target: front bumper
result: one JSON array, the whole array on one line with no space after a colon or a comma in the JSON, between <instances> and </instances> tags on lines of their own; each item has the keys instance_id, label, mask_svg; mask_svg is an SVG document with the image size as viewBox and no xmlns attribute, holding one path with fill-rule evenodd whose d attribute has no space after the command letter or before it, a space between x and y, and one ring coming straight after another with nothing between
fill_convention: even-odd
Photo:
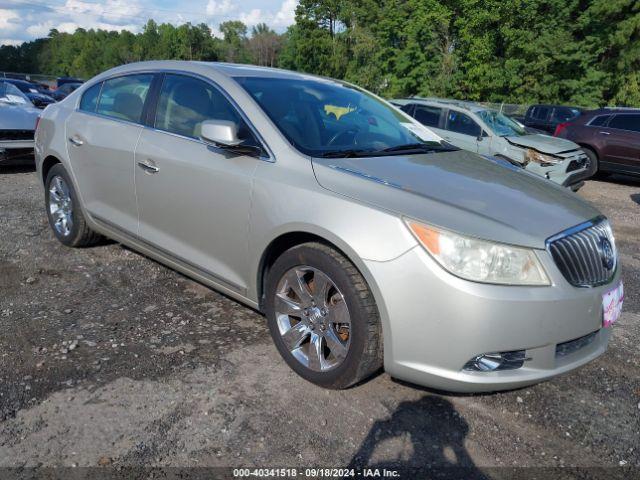
<instances>
[{"instance_id":1,"label":"front bumper","mask_svg":"<svg viewBox=\"0 0 640 480\"><path fill-rule=\"evenodd\" d=\"M378 294L382 301L381 313L385 319L385 370L396 378L438 389L461 392L475 392L511 389L539 382L581 366L602 354L606 350L611 329L602 329L602 295L611 285L594 288L577 288L569 285L555 266L548 252L540 251L539 256L552 281L550 287L522 287L481 284L460 279L443 270L421 247L417 246L397 259L387 262L366 262L376 282ZM488 372L464 371L463 367L472 357L491 352L504 352L525 349L527 360L520 369ZM588 335L597 332L589 344L565 355L556 355L556 345ZM619 270L612 283L619 281Z\"/></svg>"}]
</instances>

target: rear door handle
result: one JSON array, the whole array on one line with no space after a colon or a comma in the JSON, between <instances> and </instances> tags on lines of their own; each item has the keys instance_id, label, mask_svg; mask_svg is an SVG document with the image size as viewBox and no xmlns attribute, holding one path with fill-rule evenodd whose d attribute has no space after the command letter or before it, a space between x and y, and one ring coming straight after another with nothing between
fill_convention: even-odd
<instances>
[{"instance_id":1,"label":"rear door handle","mask_svg":"<svg viewBox=\"0 0 640 480\"><path fill-rule=\"evenodd\" d=\"M85 143L83 141L75 137L70 137L69 136L68 141L75 146L81 146Z\"/></svg>"},{"instance_id":2,"label":"rear door handle","mask_svg":"<svg viewBox=\"0 0 640 480\"><path fill-rule=\"evenodd\" d=\"M147 163L143 161L139 161L138 163L137 161L138 166L142 168L145 172L152 173L157 173L159 170L159 168L153 165Z\"/></svg>"},{"instance_id":3,"label":"rear door handle","mask_svg":"<svg viewBox=\"0 0 640 480\"><path fill-rule=\"evenodd\" d=\"M598 133L605 135L610 135L610 132L602 131L601 131Z\"/></svg>"}]
</instances>

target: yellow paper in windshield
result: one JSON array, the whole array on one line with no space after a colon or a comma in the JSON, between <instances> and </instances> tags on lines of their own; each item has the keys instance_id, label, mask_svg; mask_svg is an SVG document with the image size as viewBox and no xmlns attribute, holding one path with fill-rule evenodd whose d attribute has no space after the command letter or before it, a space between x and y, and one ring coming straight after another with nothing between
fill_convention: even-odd
<instances>
[{"instance_id":1,"label":"yellow paper in windshield","mask_svg":"<svg viewBox=\"0 0 640 480\"><path fill-rule=\"evenodd\" d=\"M355 108L351 107L344 107L333 105L328 104L324 106L324 110L327 116L334 113L336 120L340 120L341 117L355 110Z\"/></svg>"}]
</instances>

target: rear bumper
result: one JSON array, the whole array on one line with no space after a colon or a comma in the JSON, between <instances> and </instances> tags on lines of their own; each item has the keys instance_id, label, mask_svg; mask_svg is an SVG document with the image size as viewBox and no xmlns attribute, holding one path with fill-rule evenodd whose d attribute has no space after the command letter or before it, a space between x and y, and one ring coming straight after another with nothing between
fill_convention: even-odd
<instances>
[{"instance_id":1,"label":"rear bumper","mask_svg":"<svg viewBox=\"0 0 640 480\"><path fill-rule=\"evenodd\" d=\"M24 141L5 141L7 142L0 141L0 165L6 165L21 164L26 162L30 162L34 160L34 140L26 140Z\"/></svg>"},{"instance_id":2,"label":"rear bumper","mask_svg":"<svg viewBox=\"0 0 640 480\"><path fill-rule=\"evenodd\" d=\"M539 251L539 256L551 278L553 285L548 287L517 287L480 284L460 279L446 272L419 246L391 262L366 262L375 279L384 306L381 310L387 321L384 342L386 371L395 377L418 384L449 391L475 392L511 389L543 381L581 366L605 352L610 335L610 329L602 329L602 293L612 286L584 289L570 286L556 268L547 252ZM525 350L528 360L519 369L488 372L467 371L462 369L471 358L485 353L514 351ZM556 353L557 345L589 335L597 332L585 346L561 355ZM613 282L620 280L619 271Z\"/></svg>"}]
</instances>

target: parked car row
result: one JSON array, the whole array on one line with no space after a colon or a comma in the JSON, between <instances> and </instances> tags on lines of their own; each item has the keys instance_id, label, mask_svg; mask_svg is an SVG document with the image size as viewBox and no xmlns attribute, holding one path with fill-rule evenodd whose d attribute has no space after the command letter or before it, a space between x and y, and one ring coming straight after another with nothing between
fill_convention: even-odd
<instances>
[{"instance_id":1,"label":"parked car row","mask_svg":"<svg viewBox=\"0 0 640 480\"><path fill-rule=\"evenodd\" d=\"M95 245L104 234L265 313L272 339L285 362L303 378L327 388L347 388L383 367L394 377L440 389L466 392L511 389L539 382L584 365L604 353L624 298L613 231L603 214L571 192L541 177L572 187L589 171L581 148L566 139L530 134L498 112L465 103L409 99L395 101L405 112L368 92L345 82L275 69L214 63L157 61L132 64L112 69L88 81L63 101L46 107L36 130L36 168L45 191L44 203L52 232L63 245L75 247ZM509 168L495 161L500 154Z\"/></svg>"},{"instance_id":2,"label":"parked car row","mask_svg":"<svg viewBox=\"0 0 640 480\"><path fill-rule=\"evenodd\" d=\"M560 105L538 104L530 106L521 120L479 104L454 100L412 97L407 99L396 99L391 102L454 145L464 149L501 158L564 186L577 190L585 180L596 174L619 173L629 175L640 175L640 109L628 108L606 108L591 110Z\"/></svg>"},{"instance_id":3,"label":"parked car row","mask_svg":"<svg viewBox=\"0 0 640 480\"><path fill-rule=\"evenodd\" d=\"M21 92L25 94L33 105L38 108L43 109L48 105L62 100L81 85L83 81L73 78L62 77L57 79L57 88L52 89L45 85L27 80L7 77L1 77L0 81L10 83L17 87Z\"/></svg>"},{"instance_id":4,"label":"parked car row","mask_svg":"<svg viewBox=\"0 0 640 480\"><path fill-rule=\"evenodd\" d=\"M539 175L563 186L576 190L582 186L585 180L593 175L596 166L579 146L571 141L540 134L531 133L510 118L497 111L476 103L437 99L414 98L398 99L390 101L408 114L450 143L460 148L470 151L501 158L532 173Z\"/></svg>"},{"instance_id":5,"label":"parked car row","mask_svg":"<svg viewBox=\"0 0 640 480\"><path fill-rule=\"evenodd\" d=\"M0 81L0 165L19 163L33 159L34 134L39 115L42 111L37 109L22 91L12 83Z\"/></svg>"},{"instance_id":6,"label":"parked car row","mask_svg":"<svg viewBox=\"0 0 640 480\"><path fill-rule=\"evenodd\" d=\"M55 91L51 91L41 84L19 79L1 77L0 82L0 165L16 164L33 161L34 134L39 115L45 107L63 99L80 86L82 82L74 78L61 78L57 79L58 87Z\"/></svg>"}]
</instances>

